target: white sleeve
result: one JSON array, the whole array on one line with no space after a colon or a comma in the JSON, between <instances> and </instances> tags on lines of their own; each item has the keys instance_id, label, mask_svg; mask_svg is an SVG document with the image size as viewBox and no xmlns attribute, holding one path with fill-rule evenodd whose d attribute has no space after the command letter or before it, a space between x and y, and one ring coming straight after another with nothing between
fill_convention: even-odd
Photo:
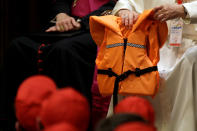
<instances>
[{"instance_id":1,"label":"white sleeve","mask_svg":"<svg viewBox=\"0 0 197 131\"><path fill-rule=\"evenodd\" d=\"M121 9L127 9L131 11L132 10L133 10L132 6L129 1L129 0L118 0L112 12L113 15L117 15L115 14Z\"/></svg>"},{"instance_id":2,"label":"white sleeve","mask_svg":"<svg viewBox=\"0 0 197 131\"><path fill-rule=\"evenodd\" d=\"M183 4L183 5L185 8L186 9L191 21L191 23L195 23L196 25L197 21L197 1L193 1L195 2L187 3Z\"/></svg>"},{"instance_id":3,"label":"white sleeve","mask_svg":"<svg viewBox=\"0 0 197 131\"><path fill-rule=\"evenodd\" d=\"M137 12L138 13L142 13L144 10L144 1L142 0L118 0L112 12L113 16L114 15L121 9L124 9L133 10Z\"/></svg>"}]
</instances>

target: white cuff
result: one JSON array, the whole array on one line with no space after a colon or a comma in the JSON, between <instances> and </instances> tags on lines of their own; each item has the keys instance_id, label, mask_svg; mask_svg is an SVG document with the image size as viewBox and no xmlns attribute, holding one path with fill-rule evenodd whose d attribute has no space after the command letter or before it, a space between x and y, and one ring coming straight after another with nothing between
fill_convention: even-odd
<instances>
[{"instance_id":1,"label":"white cuff","mask_svg":"<svg viewBox=\"0 0 197 131\"><path fill-rule=\"evenodd\" d=\"M183 4L183 5L187 11L190 18L191 19L191 23L197 23L197 1L189 3L187 3Z\"/></svg>"},{"instance_id":2,"label":"white cuff","mask_svg":"<svg viewBox=\"0 0 197 131\"><path fill-rule=\"evenodd\" d=\"M133 10L132 6L130 5L129 1L124 0L121 0L117 1L117 2L113 10L112 11L112 15L116 15L117 12L122 9L127 9L131 11Z\"/></svg>"}]
</instances>

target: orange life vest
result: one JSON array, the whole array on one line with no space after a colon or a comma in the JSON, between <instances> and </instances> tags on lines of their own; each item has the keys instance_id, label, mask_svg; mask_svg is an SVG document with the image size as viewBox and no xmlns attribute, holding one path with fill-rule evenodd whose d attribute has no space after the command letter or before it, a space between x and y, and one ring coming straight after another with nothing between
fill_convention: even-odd
<instances>
[{"instance_id":1,"label":"orange life vest","mask_svg":"<svg viewBox=\"0 0 197 131\"><path fill-rule=\"evenodd\" d=\"M127 94L140 95L154 95L158 87L159 81L159 75L157 69L157 64L159 60L159 47L160 49L166 40L168 32L167 25L165 22L161 22L151 19L153 15L153 10L146 10L141 14L136 22L130 30L121 24L121 19L122 18L110 15L106 16L90 16L90 31L93 39L100 48L97 56L96 63L98 70L97 80L98 82L99 90L102 95L110 95L112 94L117 95L117 93L125 95Z\"/></svg>"}]
</instances>

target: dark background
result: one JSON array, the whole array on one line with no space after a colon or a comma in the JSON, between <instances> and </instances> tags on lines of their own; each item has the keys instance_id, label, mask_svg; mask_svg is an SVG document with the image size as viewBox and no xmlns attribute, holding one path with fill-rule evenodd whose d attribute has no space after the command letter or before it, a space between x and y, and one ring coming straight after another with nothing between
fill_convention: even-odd
<instances>
[{"instance_id":1,"label":"dark background","mask_svg":"<svg viewBox=\"0 0 197 131\"><path fill-rule=\"evenodd\" d=\"M27 34L31 33L40 32L44 31L47 28L52 17L50 17L51 12L52 0L0 0L0 131L4 130L7 129L7 124L6 120L8 119L5 114L5 108L3 107L5 103L5 94L2 92L5 92L3 86L3 68L4 58L6 55L6 51L8 48L11 41L17 37Z\"/></svg>"},{"instance_id":2,"label":"dark background","mask_svg":"<svg viewBox=\"0 0 197 131\"><path fill-rule=\"evenodd\" d=\"M30 33L34 32L38 32L42 31L46 28L46 24L49 23L51 10L52 0L0 0L0 65L2 66L5 53L9 45L10 41L19 36Z\"/></svg>"}]
</instances>

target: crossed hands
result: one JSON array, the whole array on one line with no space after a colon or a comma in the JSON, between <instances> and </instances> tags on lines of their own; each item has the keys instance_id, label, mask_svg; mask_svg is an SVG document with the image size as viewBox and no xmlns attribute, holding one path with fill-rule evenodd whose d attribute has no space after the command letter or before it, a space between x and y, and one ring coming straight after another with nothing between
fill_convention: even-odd
<instances>
[{"instance_id":1,"label":"crossed hands","mask_svg":"<svg viewBox=\"0 0 197 131\"><path fill-rule=\"evenodd\" d=\"M51 27L46 30L46 32L54 32L58 31L59 32L63 32L72 30L76 30L80 29L81 26L79 22L78 22L72 17L71 17L64 13L59 13L56 17L56 25Z\"/></svg>"}]
</instances>

